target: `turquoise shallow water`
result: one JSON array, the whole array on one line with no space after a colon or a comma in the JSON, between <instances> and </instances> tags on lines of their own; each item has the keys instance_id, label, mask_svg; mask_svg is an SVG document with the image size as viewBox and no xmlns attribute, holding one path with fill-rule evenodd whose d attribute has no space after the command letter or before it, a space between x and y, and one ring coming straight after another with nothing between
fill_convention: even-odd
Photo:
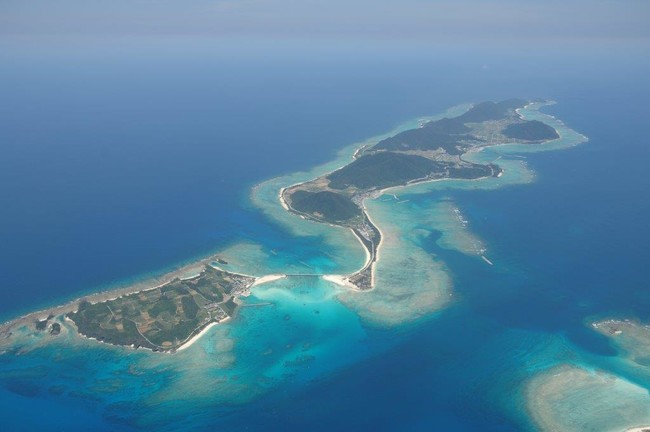
<instances>
[{"instance_id":1,"label":"turquoise shallow water","mask_svg":"<svg viewBox=\"0 0 650 432\"><path fill-rule=\"evenodd\" d=\"M432 323L438 320L436 311L451 309L450 316L457 315L465 308L462 297L453 291L453 274L441 252L446 251L460 255L484 272L489 266L479 258L490 251L459 216L454 197L448 194L455 189L481 190L532 182L533 174L525 162L507 155L521 152L522 147L505 146L473 155L479 161L499 160L506 171L501 178L482 181L446 181L395 189L368 204L369 212L384 234L375 290L367 293L351 293L313 276L292 277L257 287L236 320L214 328L195 345L174 355L156 355L97 345L68 334L53 341L44 341L42 335L24 336L24 345L17 348L23 358L3 357L11 364L23 364L29 358L33 366L4 374L16 390L35 377L50 377L63 384L34 389L35 394L63 395L105 405L103 416L113 422L138 428L194 427L219 420L228 423L228 406L248 407L268 398L274 400L280 387L284 393L300 392L315 381L394 348L399 334L420 330L409 325L424 319ZM345 163L356 146L342 150L337 160L308 172L270 180L254 188L251 197L254 204L297 236L321 237L327 246L322 255L308 260L298 260L251 242L234 245L222 252L232 270L261 275L271 273L347 273L361 266L364 258L358 242L346 231L298 219L283 210L277 199L279 188L311 178ZM529 349L564 353L563 342L541 335L523 335L523 339L533 339L522 346L522 334L507 332L491 343L516 345L503 350L510 362L514 352L522 351L524 363L535 363L538 357L530 360ZM561 131L562 140L537 149L560 150L580 143L584 138L546 116L540 116L533 110L522 114L546 120ZM74 391L68 382L70 362L78 362L86 380L74 383ZM520 388L515 390L520 396L512 409L512 398L502 402L521 420L525 403ZM426 244L437 236L439 253L432 252ZM483 333L491 326L478 321L472 326ZM462 112L466 107L451 109L450 115ZM443 196L430 194L439 190L445 191ZM502 367L488 363L483 368Z\"/></svg>"},{"instance_id":2,"label":"turquoise shallow water","mask_svg":"<svg viewBox=\"0 0 650 432\"><path fill-rule=\"evenodd\" d=\"M574 91L548 80L517 82L512 74L495 92L542 88L559 93L558 105L543 108L590 138L589 143L573 146L581 137L563 134L567 140L544 148L549 152L522 152L530 148L507 146L473 154L475 160L496 161L506 168L505 176L485 182L439 182L391 191L368 205L389 238L382 256L386 268L375 292L353 295L319 279L307 276L282 280L257 287L236 320L214 328L191 348L173 355L157 355L106 346L65 334L55 339L25 333L17 346L0 355L0 410L12 429L57 428L71 430L330 430L532 430L529 393L531 383L570 366L589 371L602 370L617 380L612 387L631 394L630 421L642 419L634 408L650 385L647 371L627 361L612 344L585 325L589 319L614 314L648 320L649 299L645 285L645 246L648 240L645 162L649 152L644 140L645 107L639 94L649 94L647 87L621 81L617 89L603 90L606 80L596 71L573 80ZM292 218L276 201L278 187L309 178L346 162L354 146L349 146L325 165L309 172L278 176L243 194L246 211L235 213L243 222L220 227L236 234L219 246L231 269L260 274L289 271L299 273L345 273L363 261L363 251L350 233ZM587 387L567 396L569 401L587 403L577 411L585 416L609 397L587 379ZM491 267L478 256L476 244L495 265ZM288 162L287 173L309 167ZM608 426L596 416L592 427ZM408 269L409 277L390 269ZM469 222L461 224L454 208ZM417 113L436 112L419 106Z\"/></svg>"}]
</instances>

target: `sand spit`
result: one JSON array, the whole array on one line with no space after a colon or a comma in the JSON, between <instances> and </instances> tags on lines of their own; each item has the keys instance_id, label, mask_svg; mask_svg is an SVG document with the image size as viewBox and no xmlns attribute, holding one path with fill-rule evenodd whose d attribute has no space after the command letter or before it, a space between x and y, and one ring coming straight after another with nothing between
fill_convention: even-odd
<instances>
[{"instance_id":1,"label":"sand spit","mask_svg":"<svg viewBox=\"0 0 650 432\"><path fill-rule=\"evenodd\" d=\"M263 277L256 278L255 282L249 287L251 288L257 286L274 281L282 279L287 277L287 275L283 274L270 274L272 275L261 276Z\"/></svg>"},{"instance_id":2,"label":"sand spit","mask_svg":"<svg viewBox=\"0 0 650 432\"><path fill-rule=\"evenodd\" d=\"M357 287L344 276L342 275L322 275L322 279L333 283L337 285L351 289L356 291L360 291Z\"/></svg>"}]
</instances>

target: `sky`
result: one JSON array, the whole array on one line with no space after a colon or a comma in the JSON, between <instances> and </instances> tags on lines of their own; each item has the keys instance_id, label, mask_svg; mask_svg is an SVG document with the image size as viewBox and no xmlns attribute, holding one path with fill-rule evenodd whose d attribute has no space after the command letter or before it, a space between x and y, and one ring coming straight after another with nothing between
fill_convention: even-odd
<instances>
[{"instance_id":1,"label":"sky","mask_svg":"<svg viewBox=\"0 0 650 432\"><path fill-rule=\"evenodd\" d=\"M644 0L409 0L117 0L0 0L0 35L36 36L41 35L207 35L214 36L347 39L413 39L429 41L504 39L645 39L650 37L650 1Z\"/></svg>"}]
</instances>

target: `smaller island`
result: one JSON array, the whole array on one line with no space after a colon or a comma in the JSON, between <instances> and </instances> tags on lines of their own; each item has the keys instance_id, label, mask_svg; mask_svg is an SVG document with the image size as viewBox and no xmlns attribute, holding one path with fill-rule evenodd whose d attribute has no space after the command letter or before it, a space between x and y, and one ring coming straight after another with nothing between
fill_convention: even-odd
<instances>
[{"instance_id":1,"label":"smaller island","mask_svg":"<svg viewBox=\"0 0 650 432\"><path fill-rule=\"evenodd\" d=\"M629 319L612 318L591 323L591 325L594 330L611 340L616 347L621 350L622 357L634 363L638 366L645 368L650 367L650 325L635 319Z\"/></svg>"},{"instance_id":2,"label":"smaller island","mask_svg":"<svg viewBox=\"0 0 650 432\"><path fill-rule=\"evenodd\" d=\"M74 322L79 333L102 342L118 345L150 349L154 351L175 351L199 334L212 323L219 323L233 316L237 308L237 296L245 295L256 279L251 277L224 271L207 264L203 271L197 276L187 279L176 278L165 284L155 288L126 295L114 299L93 303L82 300L76 311L68 313L65 317Z\"/></svg>"}]
</instances>

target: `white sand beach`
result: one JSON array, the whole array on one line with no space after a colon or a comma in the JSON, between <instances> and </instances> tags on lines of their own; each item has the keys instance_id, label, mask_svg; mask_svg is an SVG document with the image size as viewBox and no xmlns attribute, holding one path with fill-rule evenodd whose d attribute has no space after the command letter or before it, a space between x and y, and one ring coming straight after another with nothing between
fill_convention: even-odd
<instances>
[{"instance_id":1,"label":"white sand beach","mask_svg":"<svg viewBox=\"0 0 650 432\"><path fill-rule=\"evenodd\" d=\"M197 334L188 340L183 344L176 349L176 352L182 351L188 348L200 339L204 335L213 327L231 318L228 317L218 322L212 322L209 324Z\"/></svg>"},{"instance_id":2,"label":"white sand beach","mask_svg":"<svg viewBox=\"0 0 650 432\"><path fill-rule=\"evenodd\" d=\"M287 276L283 274L270 274L272 275L267 275L257 278L256 279L253 283L250 288L281 279L286 278Z\"/></svg>"},{"instance_id":3,"label":"white sand beach","mask_svg":"<svg viewBox=\"0 0 650 432\"><path fill-rule=\"evenodd\" d=\"M348 280L345 276L341 275L324 275L323 274L322 279L333 283L337 285L341 286L355 290L360 290L355 285Z\"/></svg>"}]
</instances>

